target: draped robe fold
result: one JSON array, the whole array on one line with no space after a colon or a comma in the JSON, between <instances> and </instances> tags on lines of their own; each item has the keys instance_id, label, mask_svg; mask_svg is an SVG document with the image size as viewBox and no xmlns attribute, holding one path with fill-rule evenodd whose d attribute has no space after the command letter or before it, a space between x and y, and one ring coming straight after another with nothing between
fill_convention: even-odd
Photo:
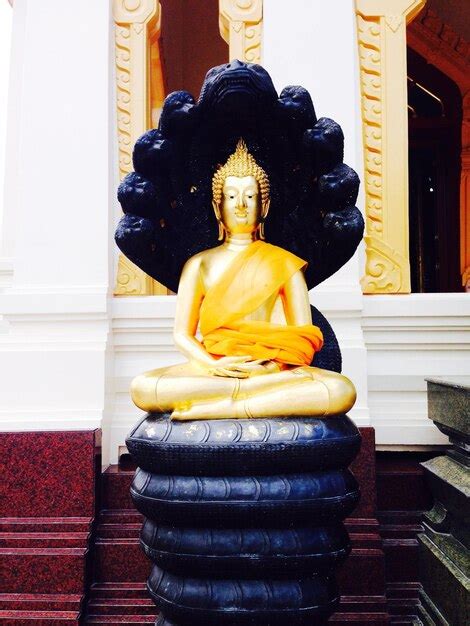
<instances>
[{"instance_id":1,"label":"draped robe fold","mask_svg":"<svg viewBox=\"0 0 470 626\"><path fill-rule=\"evenodd\" d=\"M305 261L283 249L261 241L256 241L239 253L214 285L208 289L201 306L199 323L204 345L207 351L215 357L248 355L254 359L275 361L281 368L310 365L314 355L323 346L323 337L320 329L312 324L298 326L277 324L266 321L251 321L244 318L258 309L274 294L278 294L290 278L299 270L307 266Z\"/></svg>"}]
</instances>

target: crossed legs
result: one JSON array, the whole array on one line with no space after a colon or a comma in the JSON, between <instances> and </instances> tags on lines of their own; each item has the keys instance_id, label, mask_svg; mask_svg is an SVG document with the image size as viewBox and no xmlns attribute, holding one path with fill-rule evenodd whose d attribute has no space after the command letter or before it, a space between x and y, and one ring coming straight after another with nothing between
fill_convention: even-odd
<instances>
[{"instance_id":1,"label":"crossed legs","mask_svg":"<svg viewBox=\"0 0 470 626\"><path fill-rule=\"evenodd\" d=\"M140 408L147 411L172 412L172 419L183 420L233 418L259 418L281 416L325 416L345 413L353 406L356 396L353 384L345 377L340 374L313 367L300 367L245 379L229 378L209 375L190 363L150 371L134 378L131 389L132 400Z\"/></svg>"}]
</instances>

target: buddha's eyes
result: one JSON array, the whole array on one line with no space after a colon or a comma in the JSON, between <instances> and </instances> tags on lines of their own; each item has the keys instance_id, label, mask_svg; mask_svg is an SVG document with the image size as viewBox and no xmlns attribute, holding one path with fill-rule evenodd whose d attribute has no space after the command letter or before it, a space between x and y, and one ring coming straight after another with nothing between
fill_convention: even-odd
<instances>
[{"instance_id":1,"label":"buddha's eyes","mask_svg":"<svg viewBox=\"0 0 470 626\"><path fill-rule=\"evenodd\" d=\"M224 197L228 199L233 200L237 198L237 194L234 192L224 192ZM242 195L247 199L251 199L250 200L256 197L256 195L257 195L255 191L251 192L248 192Z\"/></svg>"}]
</instances>

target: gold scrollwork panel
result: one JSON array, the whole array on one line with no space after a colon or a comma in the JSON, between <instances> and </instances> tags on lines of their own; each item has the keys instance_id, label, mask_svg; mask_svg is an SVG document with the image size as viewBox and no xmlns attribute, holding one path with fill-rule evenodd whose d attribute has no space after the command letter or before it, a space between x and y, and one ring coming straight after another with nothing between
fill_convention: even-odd
<instances>
[{"instance_id":1,"label":"gold scrollwork panel","mask_svg":"<svg viewBox=\"0 0 470 626\"><path fill-rule=\"evenodd\" d=\"M425 4L425 0L356 0L357 35L358 39L363 133L366 206L366 263L365 274L361 282L364 293L409 293L411 289L409 259L408 202L408 162L406 60L406 24L413 19Z\"/></svg>"},{"instance_id":2,"label":"gold scrollwork panel","mask_svg":"<svg viewBox=\"0 0 470 626\"><path fill-rule=\"evenodd\" d=\"M156 75L157 80L161 80L161 73L151 71L152 57L150 44L158 45L161 23L161 8L157 0L113 0L113 13L115 24L115 53L119 171L121 179L132 171L132 152L135 141L152 125L152 111L159 105L155 103L163 89L159 86L151 88L152 73ZM148 295L167 292L166 288L160 285L121 254L119 258L115 291L115 295ZM152 56L159 61L159 53Z\"/></svg>"},{"instance_id":3,"label":"gold scrollwork panel","mask_svg":"<svg viewBox=\"0 0 470 626\"><path fill-rule=\"evenodd\" d=\"M462 284L466 291L470 291L470 149L468 148L461 154L462 166L460 192L460 213L461 235L460 239L461 245L461 262Z\"/></svg>"},{"instance_id":4,"label":"gold scrollwork panel","mask_svg":"<svg viewBox=\"0 0 470 626\"><path fill-rule=\"evenodd\" d=\"M247 62L256 63L261 63L262 51L261 47L262 39L262 26L263 4L263 0L219 0L219 25L221 36L229 44L229 54L230 60L236 59Z\"/></svg>"}]
</instances>

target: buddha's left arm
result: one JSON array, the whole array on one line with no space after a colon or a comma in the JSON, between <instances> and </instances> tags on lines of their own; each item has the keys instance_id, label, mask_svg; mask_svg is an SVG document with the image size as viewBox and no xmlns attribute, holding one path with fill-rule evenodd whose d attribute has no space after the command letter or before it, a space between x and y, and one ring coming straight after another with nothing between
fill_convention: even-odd
<instances>
[{"instance_id":1,"label":"buddha's left arm","mask_svg":"<svg viewBox=\"0 0 470 626\"><path fill-rule=\"evenodd\" d=\"M311 312L308 291L304 276L302 270L298 270L286 283L281 291L281 295L287 324L292 325L300 326L312 324Z\"/></svg>"}]
</instances>

